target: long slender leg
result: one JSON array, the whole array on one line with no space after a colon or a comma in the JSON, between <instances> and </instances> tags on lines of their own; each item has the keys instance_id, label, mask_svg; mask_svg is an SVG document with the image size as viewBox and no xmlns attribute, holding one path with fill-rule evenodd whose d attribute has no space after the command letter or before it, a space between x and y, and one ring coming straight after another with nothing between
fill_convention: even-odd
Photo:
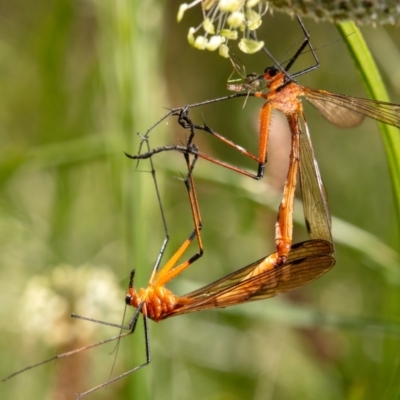
<instances>
[{"instance_id":1,"label":"long slender leg","mask_svg":"<svg viewBox=\"0 0 400 400\"><path fill-rule=\"evenodd\" d=\"M193 162L190 161L190 153L184 151L183 153L188 171L187 177L186 177L184 182L188 193L194 226L194 230L188 238L173 255L162 269L157 274L153 274L150 280L150 284L157 286L163 286L172 279L184 270L203 255L204 250L200 232L202 228L202 224L199 206L194 184L193 175L193 171L198 158L198 154L194 154ZM194 151L198 149L192 143L195 133L195 126L187 116L187 110L182 110L180 117L182 121L181 125L191 130L191 134L185 147ZM177 266L175 266L178 261L188 248L195 237L198 240L199 251L187 260Z\"/></svg>"},{"instance_id":2,"label":"long slender leg","mask_svg":"<svg viewBox=\"0 0 400 400\"><path fill-rule=\"evenodd\" d=\"M192 174L197 159L196 155L191 163L190 160L190 155L185 152L184 156L188 170L188 174L185 180L191 206L193 221L194 219L195 229L189 237L175 253L160 271L153 269L152 277L150 280L150 285L159 286L163 286L200 257L203 253L203 247L200 232L202 226L200 213ZM151 361L151 357L148 328L148 321L146 303L142 302L138 307L128 327L131 331L126 334L119 336L122 337L133 333L137 323L140 312L142 312L144 325L145 345L146 361L143 363L89 390L78 395L79 399L144 367L148 365ZM188 260L175 267L174 266L179 259L185 252L195 237L197 237L199 247L199 251ZM131 272L129 287L133 289L133 283L135 271Z\"/></svg>"},{"instance_id":3,"label":"long slender leg","mask_svg":"<svg viewBox=\"0 0 400 400\"><path fill-rule=\"evenodd\" d=\"M310 40L310 37L301 19L297 14L296 16L298 21L302 29L305 36L303 43L292 59L287 65L285 68L287 70L292 66L298 57L303 52L304 48L308 45L315 61L315 64L310 67L307 68L292 75L292 78L295 77L305 74L309 72L318 68L320 64L315 52L315 51Z\"/></svg>"},{"instance_id":4,"label":"long slender leg","mask_svg":"<svg viewBox=\"0 0 400 400\"><path fill-rule=\"evenodd\" d=\"M258 156L256 156L237 144L212 130L212 129L205 124L203 126L197 125L192 123L188 116L188 109L185 109L180 113L178 121L182 127L186 129L191 128L191 133L190 142L194 136L194 129L202 130L211 134L218 139L227 144L258 163L258 170L257 174L253 174L240 168L213 158L203 154L197 153L200 157L224 167L254 178L259 179L263 178L267 155L268 138L270 126L271 106L269 102L267 101L262 108L260 112L259 147ZM257 92L253 94L257 97L262 97L263 93L261 92Z\"/></svg>"},{"instance_id":5,"label":"long slender leg","mask_svg":"<svg viewBox=\"0 0 400 400\"><path fill-rule=\"evenodd\" d=\"M259 156L258 154L259 162L259 168L258 175L263 176L266 162L267 160L268 141L271 119L271 110L272 112L271 104L267 101L263 106L260 111L259 120Z\"/></svg>"},{"instance_id":6,"label":"long slender leg","mask_svg":"<svg viewBox=\"0 0 400 400\"><path fill-rule=\"evenodd\" d=\"M145 316L143 316L144 327L145 345L146 361L143 363L111 379L84 392L78 394L77 399L80 399L116 381L121 379L126 376L131 374L136 371L150 364L151 360L151 354L149 340L148 318ZM133 330L131 332L119 336L118 339L131 334Z\"/></svg>"},{"instance_id":7,"label":"long slender leg","mask_svg":"<svg viewBox=\"0 0 400 400\"><path fill-rule=\"evenodd\" d=\"M204 250L200 232L202 228L202 222L198 202L193 179L193 170L198 157L195 155L191 164L188 153L184 153L185 160L188 168L188 174L185 180L185 184L187 189L191 208L192 216L194 223L194 230L190 236L185 241L178 250L158 273L151 283L158 286L163 286L183 271L203 255ZM197 238L199 249L199 251L188 259L177 266L175 266L180 257L184 254L194 238Z\"/></svg>"},{"instance_id":8,"label":"long slender leg","mask_svg":"<svg viewBox=\"0 0 400 400\"><path fill-rule=\"evenodd\" d=\"M194 124L188 117L188 108L182 108L179 113L178 122L185 129L191 129L191 136L193 136L196 130L203 131L213 136L224 143L228 145L247 157L258 163L258 168L257 173L253 173L229 163L223 161L198 151L198 149L191 146L187 146L171 145L159 147L142 154L132 155L125 153L127 157L137 160L149 158L156 154L166 151L178 151L195 155L206 160L226 168L257 180L263 177L265 165L265 155L260 157L261 151L259 151L259 155L258 157L241 146L214 131L205 124L201 125ZM264 143L266 139L260 136L260 143Z\"/></svg>"},{"instance_id":9,"label":"long slender leg","mask_svg":"<svg viewBox=\"0 0 400 400\"><path fill-rule=\"evenodd\" d=\"M215 137L219 140L233 148L234 148L246 156L250 158L255 161L259 162L259 158L253 154L222 135L219 134L212 129L206 124L200 125L195 124L189 119L188 115L189 109L185 107L179 115L178 119L178 123L185 129L191 129L191 137L188 141L191 143L195 133L195 130L201 130Z\"/></svg>"},{"instance_id":10,"label":"long slender leg","mask_svg":"<svg viewBox=\"0 0 400 400\"><path fill-rule=\"evenodd\" d=\"M278 254L282 263L285 263L291 247L292 242L293 224L293 213L294 199L300 154L300 127L297 112L286 115L291 132L291 149L288 174L285 184L283 196L279 209L276 225L276 230L275 237Z\"/></svg>"}]
</instances>

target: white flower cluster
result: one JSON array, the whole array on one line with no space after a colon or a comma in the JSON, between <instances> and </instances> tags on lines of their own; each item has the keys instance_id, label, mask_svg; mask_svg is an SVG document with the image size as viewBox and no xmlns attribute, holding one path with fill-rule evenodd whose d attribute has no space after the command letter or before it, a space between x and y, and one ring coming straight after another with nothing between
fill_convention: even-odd
<instances>
[{"instance_id":1,"label":"white flower cluster","mask_svg":"<svg viewBox=\"0 0 400 400\"><path fill-rule=\"evenodd\" d=\"M229 49L227 45L229 40L237 40L239 36L238 31L242 31L242 37L239 42L239 49L245 53L252 54L258 51L264 46L264 42L255 40L250 38L250 32L254 31L260 27L262 22L262 18L268 10L268 2L264 0L195 0L189 4L185 3L180 6L177 17L178 23L182 19L186 10L195 6L201 3L203 14L203 22L196 28L192 27L189 29L188 38L189 44L200 50L205 50L214 51L219 49L219 54L225 58L229 58ZM194 36L201 28L205 33L202 35Z\"/></svg>"},{"instance_id":2,"label":"white flower cluster","mask_svg":"<svg viewBox=\"0 0 400 400\"><path fill-rule=\"evenodd\" d=\"M76 340L87 340L100 329L98 324L84 324L84 328L70 317L71 310L81 315L88 316L94 315L103 320L110 320L123 311L119 301L124 295L119 286L115 275L112 271L105 267L86 265L75 268L67 264L61 264L54 267L49 275L34 276L27 284L24 293L21 297L20 318L22 326L26 326L26 315L30 316L29 334L25 338L30 342L36 342L38 338L47 341L50 346L61 346Z\"/></svg>"}]
</instances>

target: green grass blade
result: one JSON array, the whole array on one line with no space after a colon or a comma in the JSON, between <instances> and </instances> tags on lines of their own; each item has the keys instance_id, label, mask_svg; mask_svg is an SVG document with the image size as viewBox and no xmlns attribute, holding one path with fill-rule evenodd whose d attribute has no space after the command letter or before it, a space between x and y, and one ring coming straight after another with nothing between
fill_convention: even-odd
<instances>
[{"instance_id":1,"label":"green grass blade","mask_svg":"<svg viewBox=\"0 0 400 400\"><path fill-rule=\"evenodd\" d=\"M346 21L337 24L338 29L343 38L360 73L363 82L369 95L373 99L383 101L389 101L389 97L377 67L374 60L360 31L352 21ZM379 122L378 125L382 135L384 146L387 156L395 199L395 204L398 220L398 224L400 227L400 138L399 129Z\"/></svg>"}]
</instances>

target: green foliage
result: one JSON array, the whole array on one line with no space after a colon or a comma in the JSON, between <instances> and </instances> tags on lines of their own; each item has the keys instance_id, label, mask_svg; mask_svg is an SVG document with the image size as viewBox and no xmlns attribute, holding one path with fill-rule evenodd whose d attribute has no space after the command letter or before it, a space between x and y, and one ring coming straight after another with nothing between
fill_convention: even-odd
<instances>
[{"instance_id":1,"label":"green foliage","mask_svg":"<svg viewBox=\"0 0 400 400\"><path fill-rule=\"evenodd\" d=\"M136 268L137 286L146 285L164 236L149 165L128 160L122 152L136 153L141 135L165 112L164 107L172 107L225 95L225 83L231 72L231 64L212 53L201 53L186 45L187 26L196 25L196 14L176 26L176 8L157 1L77 2L61 1L3 6L0 28L0 131L2 147L0 162L0 333L0 377L44 358L118 334L117 329L68 318L71 312L116 323L122 321L124 296L131 268ZM314 146L328 192L334 223L337 265L331 272L309 286L277 299L176 318L157 324L150 322L152 365L92 395L89 399L295 399L392 399L399 395L398 372L399 326L398 322L399 284L398 229L389 172L375 122L369 121L351 131L337 131L311 108L306 110ZM203 220L204 257L170 285L178 295L197 288L272 252L277 205L286 171L288 135L282 133L281 116L276 115L273 122L279 134L271 134L267 183L248 180L200 160L194 173ZM116 346L112 344L32 370L0 384L4 398L74 399L76 394L108 379L114 360ZM303 85L364 97L358 76L342 42L324 46L338 38L334 27L305 21L321 62L320 69L301 78ZM186 168L180 155L171 153L154 157L171 239L164 260L178 247L191 231L190 211L181 177ZM190 114L200 122L203 115L208 125L254 152L257 146L257 114L262 102L250 98L244 110L241 99L223 103ZM288 59L286 51L303 39L298 25L287 16L278 14L266 17L261 35L269 49L280 59ZM127 370L145 360L142 326L132 336L121 341L112 376ZM171 117L152 132L150 146L180 142L186 135ZM254 166L204 135L196 141L201 150L245 167ZM262 71L270 62L262 53L243 59L247 71ZM307 238L300 213L296 218L295 241ZM388 29L388 38L395 38L399 30ZM392 91L392 100L400 102L399 92ZM299 63L310 65L307 55Z\"/></svg>"}]
</instances>

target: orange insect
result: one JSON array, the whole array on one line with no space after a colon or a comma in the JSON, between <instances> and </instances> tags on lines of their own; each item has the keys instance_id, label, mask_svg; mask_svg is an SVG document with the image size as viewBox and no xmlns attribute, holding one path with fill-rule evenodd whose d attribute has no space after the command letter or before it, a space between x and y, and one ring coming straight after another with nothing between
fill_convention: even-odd
<instances>
[{"instance_id":1,"label":"orange insect","mask_svg":"<svg viewBox=\"0 0 400 400\"><path fill-rule=\"evenodd\" d=\"M292 246L284 263L276 252L232 273L202 288L182 296L178 296L164 286L177 276L202 255L203 249L200 233L201 223L201 218L193 181L191 173L186 181L195 227L193 232L176 252L159 271L154 269L147 287L137 291L132 283L136 272L132 270L128 291L125 298L126 304L137 308L135 313L129 325L125 328L130 332L94 345L99 345L112 340L129 335L134 331L140 311L143 315L145 332L146 354L146 361L130 370L81 394L82 397L142 368L150 363L150 350L148 336L148 318L157 322L170 317L208 309L221 308L258 300L266 299L308 284L330 270L335 264L333 245L330 241L319 239L306 241ZM177 265L178 261L184 254L196 236L199 246L199 252L186 261ZM324 235L330 236L330 225L321 226L318 219L311 219L310 232L324 231ZM189 162L188 153L184 153L190 172L193 168ZM308 197L305 201L310 201L313 197ZM304 181L306 187L309 181Z\"/></svg>"},{"instance_id":2,"label":"orange insect","mask_svg":"<svg viewBox=\"0 0 400 400\"><path fill-rule=\"evenodd\" d=\"M258 155L254 154L213 130L207 125L195 125L197 130L201 130L215 137L258 163L258 170L256 174L193 149L182 146L173 145L157 148L147 153L127 156L134 159L144 159L162 151L175 150L191 153L219 165L255 179L262 179L267 158L268 141L271 119L271 113L274 109L285 113L291 132L291 149L288 173L278 214L275 232L276 249L280 260L285 263L292 244L292 216L297 175L298 170L305 178L314 175L307 190L302 190L303 196L319 196L322 201L317 207L324 207L324 213L317 213L321 223L330 224L330 215L323 185L313 150L301 100L302 96L319 110L328 121L341 128L349 128L359 125L366 116L400 128L400 105L337 94L321 90L312 89L298 84L294 78L318 68L319 63L307 32L301 20L297 17L305 36L302 44L290 61L283 68L268 51L264 49L276 65L266 68L264 73L255 78L251 75L245 78L242 84L229 84L228 89L241 93L173 109L145 133L146 139L151 130L167 117L171 115L178 115L180 124L185 128L190 127L186 123L188 109L215 102L241 96L251 96L266 100L259 114L259 138ZM315 65L291 75L288 72L308 45L315 60ZM320 232L310 238L330 239L330 234ZM305 209L307 224L313 216L313 209ZM264 84L266 91L258 89Z\"/></svg>"},{"instance_id":3,"label":"orange insect","mask_svg":"<svg viewBox=\"0 0 400 400\"><path fill-rule=\"evenodd\" d=\"M125 376L134 372L150 363L150 354L147 318L158 321L174 316L208 309L221 308L272 297L308 284L330 270L335 264L334 252L330 229L330 220L327 219L326 202L319 184L321 183L318 168L314 161L312 148L307 136L303 136L305 150L300 154L300 181L303 193L303 201L309 234L312 239L292 246L284 263L277 251L206 286L182 296L177 296L164 286L172 280L202 255L203 251L202 241L200 235L201 217L192 175L194 164L198 158L197 149L191 142L195 133L196 125L187 117L187 110L182 110L179 122L192 131L184 154L189 172L188 178L186 181L195 228L193 232L160 271L154 269L147 287L137 291L132 283L136 272L132 272L128 291L125 298L126 304L138 308L128 326L129 332L121 336L127 336L134 331L140 312L143 314L145 331L146 351L146 362L82 394L86 395ZM178 260L182 257L196 236L200 251L188 260L177 265ZM190 164L189 153L194 153L194 162Z\"/></svg>"},{"instance_id":4,"label":"orange insect","mask_svg":"<svg viewBox=\"0 0 400 400\"><path fill-rule=\"evenodd\" d=\"M142 364L95 387L78 395L81 398L150 364L150 351L148 329L148 318L158 321L174 316L207 309L226 307L247 302L269 298L281 293L303 286L313 281L333 267L335 263L333 247L331 241L319 239L306 241L292 246L284 264L277 253L265 257L204 287L183 296L177 296L164 286L204 254L200 233L202 225L200 212L192 175L197 156L190 162L188 151L184 155L189 172L185 182L189 196L194 225L194 231L162 268L158 269L165 244L163 246L148 284L147 288L136 291L133 286L135 271L132 271L128 290L125 298L126 304L137 308L130 322L127 326L105 323L105 324L129 331L108 339L69 352L63 353L51 358L18 371L2 380L5 381L16 375L54 360L71 356L82 351L131 335L135 329L140 313L143 315L146 347L146 361ZM323 218L322 226L317 218L312 218L310 222L310 231L313 236L319 231L324 231L324 236L330 237L330 227ZM200 250L187 260L178 264L178 262L196 238ZM305 198L305 203L322 203L312 196ZM309 186L310 180L306 179L303 187ZM104 323L89 318L79 317L94 322ZM194 147L190 142L187 147L194 151ZM191 123L187 117L186 122ZM302 174L300 179L306 176Z\"/></svg>"}]
</instances>

